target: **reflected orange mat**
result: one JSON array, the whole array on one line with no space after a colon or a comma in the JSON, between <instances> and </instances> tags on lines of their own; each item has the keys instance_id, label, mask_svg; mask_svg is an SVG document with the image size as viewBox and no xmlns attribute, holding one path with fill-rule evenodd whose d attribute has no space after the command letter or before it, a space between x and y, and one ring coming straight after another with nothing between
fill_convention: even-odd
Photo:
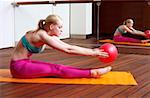
<instances>
[{"instance_id":1,"label":"reflected orange mat","mask_svg":"<svg viewBox=\"0 0 150 98\"><path fill-rule=\"evenodd\" d=\"M114 42L113 40L109 39L106 39L102 40L97 41L99 42L106 43L104 42L109 43L110 43L122 45L129 45L142 46L150 46L150 43L144 43L146 44L142 43L137 43L125 42Z\"/></svg>"},{"instance_id":2,"label":"reflected orange mat","mask_svg":"<svg viewBox=\"0 0 150 98\"><path fill-rule=\"evenodd\" d=\"M134 78L130 72L121 72L113 71L101 76L100 78L80 78L72 79L56 78L42 78L26 79L19 79L13 78L11 77L9 69L0 69L0 82L9 82L24 83L45 83L60 84L97 84L112 85L137 85L137 83Z\"/></svg>"}]
</instances>

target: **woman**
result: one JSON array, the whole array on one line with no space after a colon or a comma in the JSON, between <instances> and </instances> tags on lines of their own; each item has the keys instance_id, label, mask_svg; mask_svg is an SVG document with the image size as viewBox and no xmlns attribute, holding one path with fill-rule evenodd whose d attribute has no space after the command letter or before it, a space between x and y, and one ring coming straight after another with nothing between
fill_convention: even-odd
<instances>
[{"instance_id":1,"label":"woman","mask_svg":"<svg viewBox=\"0 0 150 98\"><path fill-rule=\"evenodd\" d=\"M33 53L38 53L42 51L44 45L47 45L61 51L71 54L77 54L89 56L95 56L108 57L108 54L102 50L98 49L99 48L91 49L85 48L67 44L58 39L58 35L59 37L62 32L62 27L63 27L62 23L62 19L59 16L55 15L50 15L44 20L40 20L38 25L38 29L36 30L30 31L25 34L21 39L16 47L11 59L10 68L12 76L16 78L34 78L52 76L64 78L80 78L85 77L89 78L94 77L99 77L99 76L108 72L112 69L111 68L110 66L104 68L88 69L82 69L69 66L64 66L64 65L48 63L39 61L31 60L30 57Z\"/></svg>"},{"instance_id":2,"label":"woman","mask_svg":"<svg viewBox=\"0 0 150 98\"><path fill-rule=\"evenodd\" d=\"M114 34L113 40L116 42L126 42L141 43L146 43L150 41L150 39L146 39L146 36L144 32L137 30L134 29L133 26L134 23L132 19L128 19L124 21L122 26L121 24L116 30Z\"/></svg>"}]
</instances>

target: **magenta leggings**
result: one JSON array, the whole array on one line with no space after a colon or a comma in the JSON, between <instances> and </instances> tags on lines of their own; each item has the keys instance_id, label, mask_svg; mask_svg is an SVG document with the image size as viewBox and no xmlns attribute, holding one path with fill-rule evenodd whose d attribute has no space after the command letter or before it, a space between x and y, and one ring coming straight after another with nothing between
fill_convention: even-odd
<instances>
[{"instance_id":1,"label":"magenta leggings","mask_svg":"<svg viewBox=\"0 0 150 98\"><path fill-rule=\"evenodd\" d=\"M11 73L14 78L30 78L47 77L52 76L56 77L67 78L78 78L87 77L85 78L91 77L90 70L91 69L85 69L77 68L69 66L60 65L58 64L54 64L38 61L27 59L21 59L23 60L19 60L13 61L12 59L10 66Z\"/></svg>"},{"instance_id":2,"label":"magenta leggings","mask_svg":"<svg viewBox=\"0 0 150 98\"><path fill-rule=\"evenodd\" d=\"M113 39L115 42L127 42L140 43L141 41L141 40L133 38L121 36L122 35L118 36L114 36Z\"/></svg>"}]
</instances>

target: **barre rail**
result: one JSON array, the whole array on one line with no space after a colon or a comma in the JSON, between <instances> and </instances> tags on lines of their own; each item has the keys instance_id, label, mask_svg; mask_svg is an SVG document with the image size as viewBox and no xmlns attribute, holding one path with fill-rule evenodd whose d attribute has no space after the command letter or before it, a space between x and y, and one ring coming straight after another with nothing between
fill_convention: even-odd
<instances>
[{"instance_id":1,"label":"barre rail","mask_svg":"<svg viewBox=\"0 0 150 98\"><path fill-rule=\"evenodd\" d=\"M101 0L65 0L61 1L55 0L57 1L34 1L20 2L16 2L10 3L14 6L17 7L21 5L32 5L45 4L55 4L53 5L58 4L71 3L90 3L101 2Z\"/></svg>"}]
</instances>

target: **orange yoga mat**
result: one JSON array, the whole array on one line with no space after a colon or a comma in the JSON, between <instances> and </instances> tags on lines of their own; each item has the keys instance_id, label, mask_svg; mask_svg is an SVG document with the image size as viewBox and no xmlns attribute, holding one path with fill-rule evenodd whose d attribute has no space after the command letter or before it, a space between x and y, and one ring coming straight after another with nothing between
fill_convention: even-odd
<instances>
[{"instance_id":1,"label":"orange yoga mat","mask_svg":"<svg viewBox=\"0 0 150 98\"><path fill-rule=\"evenodd\" d=\"M150 46L150 43L144 43L146 44L142 43L137 43L125 42L116 42L110 39L103 39L105 40L100 40L97 42L107 43L111 43L121 45L129 45L142 46Z\"/></svg>"},{"instance_id":2,"label":"orange yoga mat","mask_svg":"<svg viewBox=\"0 0 150 98\"><path fill-rule=\"evenodd\" d=\"M42 78L26 79L19 79L13 78L11 77L9 69L0 69L0 82L8 82L23 83L45 83L60 84L97 84L112 85L137 85L137 83L134 78L130 72L121 72L113 71L103 75L99 78L80 78L72 79L56 78Z\"/></svg>"}]
</instances>

